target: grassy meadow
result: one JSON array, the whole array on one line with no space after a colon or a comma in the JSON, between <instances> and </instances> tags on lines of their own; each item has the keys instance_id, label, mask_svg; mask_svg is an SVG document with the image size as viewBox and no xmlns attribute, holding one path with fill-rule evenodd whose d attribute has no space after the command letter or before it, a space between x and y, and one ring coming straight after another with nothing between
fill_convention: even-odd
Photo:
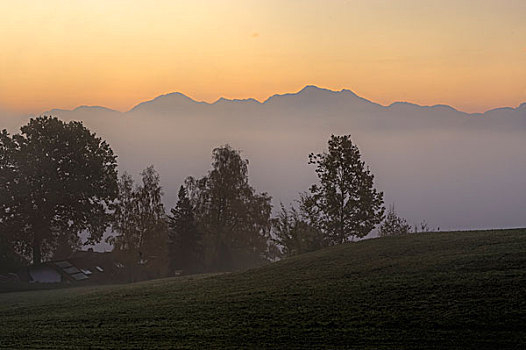
<instances>
[{"instance_id":1,"label":"grassy meadow","mask_svg":"<svg viewBox=\"0 0 526 350\"><path fill-rule=\"evenodd\" d=\"M286 259L257 269L229 274L187 276L123 285L72 288L0 294L0 348L188 348L203 349L226 348L280 348L425 349L445 348L472 349L524 349L526 342L526 229L429 233L364 240Z\"/></svg>"}]
</instances>

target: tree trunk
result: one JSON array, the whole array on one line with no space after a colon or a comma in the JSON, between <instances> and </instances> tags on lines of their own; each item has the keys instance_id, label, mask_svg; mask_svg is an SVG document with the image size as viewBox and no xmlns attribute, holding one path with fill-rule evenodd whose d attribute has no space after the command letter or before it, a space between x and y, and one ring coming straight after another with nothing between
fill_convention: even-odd
<instances>
[{"instance_id":1,"label":"tree trunk","mask_svg":"<svg viewBox=\"0 0 526 350\"><path fill-rule=\"evenodd\" d=\"M33 241L32 252L33 260L33 264L40 264L42 259L41 250L41 242L39 239L35 238Z\"/></svg>"}]
</instances>

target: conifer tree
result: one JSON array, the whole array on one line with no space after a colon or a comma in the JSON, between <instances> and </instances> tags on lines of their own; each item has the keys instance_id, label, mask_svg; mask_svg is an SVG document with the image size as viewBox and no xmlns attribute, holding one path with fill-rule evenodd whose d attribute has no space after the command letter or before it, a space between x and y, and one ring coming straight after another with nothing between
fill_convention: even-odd
<instances>
[{"instance_id":1,"label":"conifer tree","mask_svg":"<svg viewBox=\"0 0 526 350\"><path fill-rule=\"evenodd\" d=\"M202 268L201 263L202 255L201 246L202 248L201 236L196 223L192 205L188 197L184 186L181 186L178 194L178 201L175 208L171 209L171 215L169 218L169 249L170 261L172 270L182 270L186 273L199 271Z\"/></svg>"},{"instance_id":2,"label":"conifer tree","mask_svg":"<svg viewBox=\"0 0 526 350\"><path fill-rule=\"evenodd\" d=\"M304 211L309 213L310 222L324 232L329 245L339 244L350 240L356 237L360 238L365 236L378 224L382 221L385 208L383 206L383 193L377 191L374 187L374 176L362 160L357 146L352 143L350 135L338 136L332 135L328 143L328 152L319 154L309 154L309 163L317 166L316 171L320 183L312 185L310 189L310 194L306 195L303 200Z\"/></svg>"}]
</instances>

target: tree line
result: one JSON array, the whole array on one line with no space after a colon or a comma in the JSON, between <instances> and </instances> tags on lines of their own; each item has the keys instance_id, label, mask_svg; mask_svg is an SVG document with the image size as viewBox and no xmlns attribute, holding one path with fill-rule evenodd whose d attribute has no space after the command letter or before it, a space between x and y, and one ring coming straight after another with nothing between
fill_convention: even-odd
<instances>
[{"instance_id":1,"label":"tree line","mask_svg":"<svg viewBox=\"0 0 526 350\"><path fill-rule=\"evenodd\" d=\"M374 176L361 158L361 154L349 135L331 136L326 153L309 154L308 162L314 166L319 181L300 194L296 204L288 208L281 204L276 216L272 216L271 196L264 192L259 193L249 184L247 159L243 159L240 152L227 145L213 149L211 168L202 178L187 177L178 192L178 200L168 212L163 204L159 175L151 165L142 172L140 183L135 183L131 175L125 173L118 177L117 158L107 143L79 122L64 122L56 118L43 116L32 119L17 134L11 135L4 129L0 134L0 266L6 268L22 263L34 263L66 256L82 246L100 242L108 229L112 232L105 240L113 246L113 252L125 264L132 265L147 261L156 269L156 275L170 275L177 271L188 273L208 271L228 271L257 265L283 257L319 249L364 237L382 222L385 210L382 193L374 188ZM395 212L388 215L392 227ZM81 242L80 233L86 235L86 242Z\"/></svg>"}]
</instances>

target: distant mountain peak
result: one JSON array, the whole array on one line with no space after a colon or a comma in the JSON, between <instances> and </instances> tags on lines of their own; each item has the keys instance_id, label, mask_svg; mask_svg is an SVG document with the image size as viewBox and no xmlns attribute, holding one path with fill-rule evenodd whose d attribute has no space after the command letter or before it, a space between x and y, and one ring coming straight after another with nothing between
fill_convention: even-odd
<instances>
[{"instance_id":1,"label":"distant mountain peak","mask_svg":"<svg viewBox=\"0 0 526 350\"><path fill-rule=\"evenodd\" d=\"M421 105L409 102L403 101L397 101L392 103L386 108L400 108L407 107L405 108L423 109L427 109L444 110L452 112L459 112L461 111L459 111L453 107L445 104L438 104L430 106L426 105Z\"/></svg>"},{"instance_id":2,"label":"distant mountain peak","mask_svg":"<svg viewBox=\"0 0 526 350\"><path fill-rule=\"evenodd\" d=\"M144 103L158 101L167 100L165 101L171 100L176 101L197 102L191 98L180 92L172 92L170 93L164 94L156 97L153 99L149 101L144 102Z\"/></svg>"},{"instance_id":3,"label":"distant mountain peak","mask_svg":"<svg viewBox=\"0 0 526 350\"><path fill-rule=\"evenodd\" d=\"M45 111L46 112L41 113L41 115L53 116L58 116L69 113L76 112L84 112L88 111L99 112L104 112L119 113L121 112L106 107L98 106L82 105L70 110L68 109L63 109L57 108Z\"/></svg>"},{"instance_id":4,"label":"distant mountain peak","mask_svg":"<svg viewBox=\"0 0 526 350\"><path fill-rule=\"evenodd\" d=\"M131 109L129 112L134 112L143 110L147 110L154 107L161 110L168 111L179 106L195 104L207 104L203 102L196 101L180 92L172 92L158 96L151 100L140 103Z\"/></svg>"},{"instance_id":5,"label":"distant mountain peak","mask_svg":"<svg viewBox=\"0 0 526 350\"><path fill-rule=\"evenodd\" d=\"M330 103L337 101L344 101L343 103L351 104L362 103L362 106L367 104L385 108L431 109L455 112L460 112L466 115L470 114L477 115L481 115L485 113L492 113L496 111L509 111L513 110L522 112L526 110L526 102L522 103L517 108L497 108L481 113L468 113L460 111L451 106L444 104L438 104L430 106L422 105L404 101L398 101L394 102L389 105L380 105L358 95L350 89L332 90L327 88L323 88L312 84L308 84L296 92L279 94L275 94L266 99L263 103L253 98L233 99L221 97L212 103L197 101L190 97L180 92L173 92L160 95L150 100L139 103L127 112L139 112L137 111L151 112L170 113L174 111L185 109L198 112L203 111L202 108L208 108L214 105L234 105L254 106L272 103L287 104L296 99L295 103L306 105L311 105ZM53 109L42 113L45 115L54 115L72 112L92 111L115 112L119 112L109 108L99 106L82 105L72 110L64 109Z\"/></svg>"},{"instance_id":6,"label":"distant mountain peak","mask_svg":"<svg viewBox=\"0 0 526 350\"><path fill-rule=\"evenodd\" d=\"M312 93L320 93L341 94L349 94L355 96L357 96L352 90L348 89L342 89L338 91L337 90L333 90L326 88L322 88L315 85L307 85L298 92L295 94Z\"/></svg>"},{"instance_id":7,"label":"distant mountain peak","mask_svg":"<svg viewBox=\"0 0 526 350\"><path fill-rule=\"evenodd\" d=\"M356 93L349 89L342 89L338 92L340 93L344 93L352 95L357 96Z\"/></svg>"},{"instance_id":8,"label":"distant mountain peak","mask_svg":"<svg viewBox=\"0 0 526 350\"><path fill-rule=\"evenodd\" d=\"M359 98L362 100L366 100L356 95L353 91L347 89L343 89L339 91L333 90L326 88L322 88L315 85L307 85L295 93L276 94L271 96L263 102L266 104L277 99L280 99L290 97L305 97L309 99L315 97L329 96L346 95Z\"/></svg>"},{"instance_id":9,"label":"distant mountain peak","mask_svg":"<svg viewBox=\"0 0 526 350\"><path fill-rule=\"evenodd\" d=\"M334 91L325 88L321 88L315 85L307 85L301 89L297 94L302 93L310 91L329 91L333 92Z\"/></svg>"},{"instance_id":10,"label":"distant mountain peak","mask_svg":"<svg viewBox=\"0 0 526 350\"><path fill-rule=\"evenodd\" d=\"M323 93L338 94L342 92L351 91L349 90L345 90L343 89L339 91L332 90L327 88L322 88L315 85L307 85L298 92L295 94L315 93Z\"/></svg>"},{"instance_id":11,"label":"distant mountain peak","mask_svg":"<svg viewBox=\"0 0 526 350\"><path fill-rule=\"evenodd\" d=\"M410 102L404 101L396 101L387 106L387 107L402 106L408 106L421 107L418 105Z\"/></svg>"},{"instance_id":12,"label":"distant mountain peak","mask_svg":"<svg viewBox=\"0 0 526 350\"><path fill-rule=\"evenodd\" d=\"M229 99L224 97L220 97L219 99L212 103L213 105L217 104L226 103L255 103L260 104L260 102L253 98L239 99Z\"/></svg>"},{"instance_id":13,"label":"distant mountain peak","mask_svg":"<svg viewBox=\"0 0 526 350\"><path fill-rule=\"evenodd\" d=\"M112 112L117 112L114 110L106 107L100 106L87 105L83 105L75 108L73 111L92 110L96 110Z\"/></svg>"}]
</instances>

